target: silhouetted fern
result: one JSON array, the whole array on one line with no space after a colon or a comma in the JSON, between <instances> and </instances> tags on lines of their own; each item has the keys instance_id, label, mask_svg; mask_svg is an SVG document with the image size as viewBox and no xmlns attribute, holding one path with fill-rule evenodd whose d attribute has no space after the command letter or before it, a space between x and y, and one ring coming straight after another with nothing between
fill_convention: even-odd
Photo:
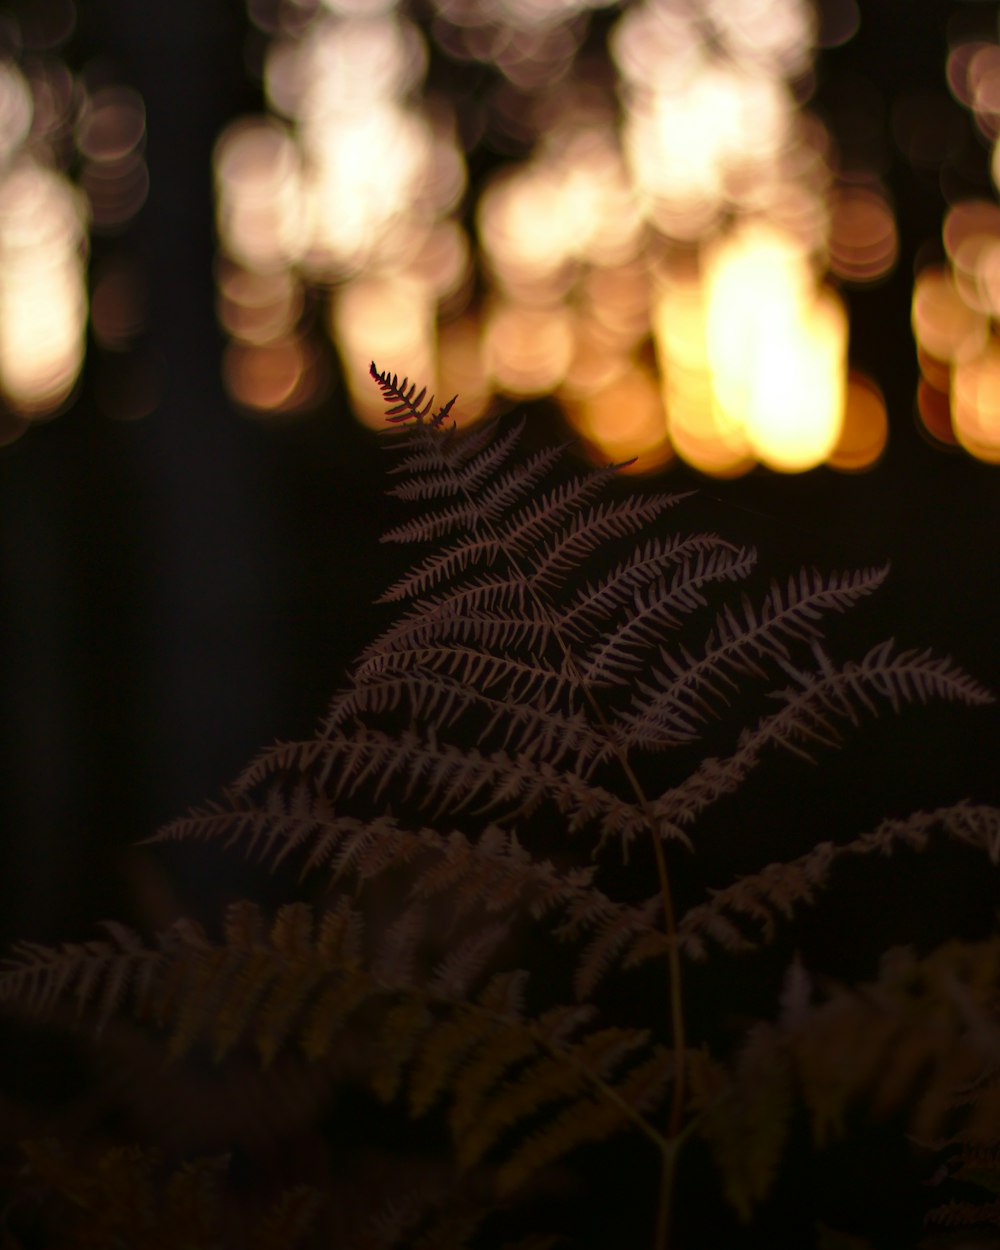
<instances>
[{"instance_id":1,"label":"silhouetted fern","mask_svg":"<svg viewBox=\"0 0 1000 1250\"><path fill-rule=\"evenodd\" d=\"M0 980L0 994L39 1016L68 1000L100 1029L126 1016L165 1033L174 1059L207 1050L217 1061L251 1048L265 1066L286 1055L331 1064L351 1049L350 1077L414 1117L435 1116L452 1140L457 1171L434 1200L415 1196L383 1210L357 1245L474 1245L491 1219L581 1147L635 1132L661 1156L660 1196L649 1199L654 1246L668 1245L677 1151L695 1133L714 1150L728 1201L747 1220L779 1175L795 1109L805 1110L817 1142L843 1130L856 1107L903 1114L913 1130L929 1138L955 1126L960 1088L989 1070L1000 962L996 942L946 947L924 958L897 953L867 987L819 986L795 963L772 1021L754 1025L741 1043L716 1056L687 1035L681 963L763 946L829 885L835 863L952 839L1000 860L1000 810L967 802L881 823L872 833L827 843L713 889L678 916L670 875L677 858L696 850L698 823L710 806L737 792L774 748L813 760L872 714L938 699L983 706L992 696L951 661L886 641L841 664L823 649L823 617L849 612L884 582L885 567L825 575L810 569L773 583L760 599L733 590L754 570L756 552L715 535L651 532L684 496L617 491L615 467L565 474L562 448L517 457L523 426L461 430L414 385L371 367L389 406L392 495L417 509L383 539L427 548L381 597L399 612L358 658L314 738L277 744L254 760L221 799L167 825L152 841L214 840L271 869L290 863L319 890L270 914L251 901L230 906L218 938L186 919L148 943L117 922L92 942L16 947ZM741 712L722 754L709 754L738 704ZM640 988L623 1011L621 988L632 975Z\"/></svg>"}]
</instances>

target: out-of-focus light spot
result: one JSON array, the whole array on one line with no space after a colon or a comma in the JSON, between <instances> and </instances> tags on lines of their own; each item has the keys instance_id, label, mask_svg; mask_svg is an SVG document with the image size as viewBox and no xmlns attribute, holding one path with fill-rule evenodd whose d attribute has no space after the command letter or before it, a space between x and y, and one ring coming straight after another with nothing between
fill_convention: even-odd
<instances>
[{"instance_id":1,"label":"out-of-focus light spot","mask_svg":"<svg viewBox=\"0 0 1000 1250\"><path fill-rule=\"evenodd\" d=\"M104 263L93 277L90 303L91 325L95 339L101 347L115 352L125 350L144 329L146 320L146 295L136 263L119 256Z\"/></svg>"},{"instance_id":2,"label":"out-of-focus light spot","mask_svg":"<svg viewBox=\"0 0 1000 1250\"><path fill-rule=\"evenodd\" d=\"M585 439L591 450L591 458L599 463L635 461L625 466L625 472L640 474L658 470L673 457L673 450L668 439L662 401L656 381L648 372L632 362L619 376L582 397L569 399L565 408L569 421Z\"/></svg>"},{"instance_id":3,"label":"out-of-focus light spot","mask_svg":"<svg viewBox=\"0 0 1000 1250\"><path fill-rule=\"evenodd\" d=\"M298 283L291 273L285 270L260 273L230 264L219 266L217 312L222 327L234 338L249 344L262 345L288 336L296 324L302 308L302 296Z\"/></svg>"},{"instance_id":4,"label":"out-of-focus light spot","mask_svg":"<svg viewBox=\"0 0 1000 1250\"><path fill-rule=\"evenodd\" d=\"M950 387L951 367L947 361L943 361L932 355L918 344L917 349L918 366L922 377L926 378L930 385L940 391L947 393Z\"/></svg>"},{"instance_id":5,"label":"out-of-focus light spot","mask_svg":"<svg viewBox=\"0 0 1000 1250\"><path fill-rule=\"evenodd\" d=\"M952 425L949 392L933 385L925 378L920 378L917 390L917 410L923 430L937 442L953 447L957 441Z\"/></svg>"},{"instance_id":6,"label":"out-of-focus light spot","mask_svg":"<svg viewBox=\"0 0 1000 1250\"><path fill-rule=\"evenodd\" d=\"M846 44L858 31L860 24L860 12L856 0L825 0L819 7L819 25L816 38L817 46L823 49L832 49Z\"/></svg>"},{"instance_id":7,"label":"out-of-focus light spot","mask_svg":"<svg viewBox=\"0 0 1000 1250\"><path fill-rule=\"evenodd\" d=\"M762 226L746 226L718 244L709 260L704 286L696 271L673 279L668 275L655 313L654 332L664 380L669 435L681 456L709 472L740 472L753 457L780 471L799 472L823 462L837 445L843 420L847 325L843 306L831 290L819 290L802 247L793 238Z\"/></svg>"},{"instance_id":8,"label":"out-of-focus light spot","mask_svg":"<svg viewBox=\"0 0 1000 1250\"><path fill-rule=\"evenodd\" d=\"M487 412L492 396L492 388L484 366L479 325L473 317L465 316L441 326L438 340L440 399L444 401L454 395L459 395L460 409L457 418L462 424L469 424Z\"/></svg>"},{"instance_id":9,"label":"out-of-focus light spot","mask_svg":"<svg viewBox=\"0 0 1000 1250\"><path fill-rule=\"evenodd\" d=\"M581 283L581 301L597 338L612 348L626 350L635 347L649 335L650 319L650 282L647 266L639 261L621 265L595 267L588 272Z\"/></svg>"},{"instance_id":10,"label":"out-of-focus light spot","mask_svg":"<svg viewBox=\"0 0 1000 1250\"><path fill-rule=\"evenodd\" d=\"M112 232L127 224L145 202L149 187L149 176L145 161L138 153L132 152L119 160L106 162L98 161L88 162L80 173L80 184L89 201L91 222L95 231Z\"/></svg>"},{"instance_id":11,"label":"out-of-focus light spot","mask_svg":"<svg viewBox=\"0 0 1000 1250\"><path fill-rule=\"evenodd\" d=\"M8 62L0 64L0 163L6 163L24 140L31 129L33 114L33 97L27 82L18 68Z\"/></svg>"},{"instance_id":12,"label":"out-of-focus light spot","mask_svg":"<svg viewBox=\"0 0 1000 1250\"><path fill-rule=\"evenodd\" d=\"M99 89L86 101L76 124L76 144L84 162L79 180L90 202L92 227L96 230L110 231L121 227L131 219L145 201L149 185L148 172L142 153L145 131L145 110L141 96L131 89L117 86Z\"/></svg>"},{"instance_id":13,"label":"out-of-focus light spot","mask_svg":"<svg viewBox=\"0 0 1000 1250\"><path fill-rule=\"evenodd\" d=\"M898 237L894 213L884 195L879 190L858 186L843 186L831 196L829 210L830 215L828 244L829 266L832 273L845 281L861 284L876 281L890 272L894 266L898 255Z\"/></svg>"},{"instance_id":14,"label":"out-of-focus light spot","mask_svg":"<svg viewBox=\"0 0 1000 1250\"><path fill-rule=\"evenodd\" d=\"M214 155L218 228L229 255L251 267L264 269L282 266L297 258L301 251L305 226L300 180L299 156L294 141L285 129L267 120L251 119L234 123L224 131L217 142Z\"/></svg>"},{"instance_id":15,"label":"out-of-focus light spot","mask_svg":"<svg viewBox=\"0 0 1000 1250\"><path fill-rule=\"evenodd\" d=\"M56 409L71 392L83 360L86 304L81 253L83 221L78 195L60 174L23 160L0 185L0 384L9 402L20 412L38 416Z\"/></svg>"},{"instance_id":16,"label":"out-of-focus light spot","mask_svg":"<svg viewBox=\"0 0 1000 1250\"><path fill-rule=\"evenodd\" d=\"M299 71L304 77L305 87L296 111L302 121L314 124L323 120L332 121L345 112L362 110L369 104L381 105L385 100L400 97L422 79L426 70L427 52L423 37L414 24L394 16L374 16L366 18L322 22L314 28L305 47Z\"/></svg>"},{"instance_id":17,"label":"out-of-focus light spot","mask_svg":"<svg viewBox=\"0 0 1000 1250\"><path fill-rule=\"evenodd\" d=\"M307 355L303 344L297 337L292 336L263 344L229 343L224 352L222 369L225 385L232 398L243 407L266 413L281 412L298 406L301 402L301 385L307 369Z\"/></svg>"},{"instance_id":18,"label":"out-of-focus light spot","mask_svg":"<svg viewBox=\"0 0 1000 1250\"><path fill-rule=\"evenodd\" d=\"M972 308L962 299L950 270L940 267L927 267L917 277L913 290L911 320L915 338L924 351L940 360L956 364L977 356L985 344L989 329L989 320L984 314Z\"/></svg>"},{"instance_id":19,"label":"out-of-focus light spot","mask_svg":"<svg viewBox=\"0 0 1000 1250\"><path fill-rule=\"evenodd\" d=\"M386 102L338 118L336 125L311 126L302 135L310 156L305 192L312 207L312 227L306 257L307 268L315 274L358 272L371 258L387 226L410 209L422 185L432 149L431 135L423 118L392 103Z\"/></svg>"},{"instance_id":20,"label":"out-of-focus light spot","mask_svg":"<svg viewBox=\"0 0 1000 1250\"><path fill-rule=\"evenodd\" d=\"M847 323L844 307L832 291L822 292L812 305L776 333L763 333L759 346L746 411L746 429L753 451L763 463L782 472L802 472L825 461L837 445L843 421Z\"/></svg>"},{"instance_id":21,"label":"out-of-focus light spot","mask_svg":"<svg viewBox=\"0 0 1000 1250\"><path fill-rule=\"evenodd\" d=\"M791 107L787 91L780 80L732 63L711 60L707 56L683 78L667 74L655 91L639 94L630 103L625 122L623 140L631 177L646 215L664 233L683 239L695 239L704 234L722 211L731 180L773 160L788 139Z\"/></svg>"},{"instance_id":22,"label":"out-of-focus light spot","mask_svg":"<svg viewBox=\"0 0 1000 1250\"><path fill-rule=\"evenodd\" d=\"M434 300L424 285L413 278L388 276L379 278L359 278L334 289L331 296L330 317L334 340L338 347L354 410L364 423L376 429L384 428L384 406L378 393L373 398L369 369L370 359L406 361L408 375L430 388L437 376L435 353Z\"/></svg>"},{"instance_id":23,"label":"out-of-focus light spot","mask_svg":"<svg viewBox=\"0 0 1000 1250\"><path fill-rule=\"evenodd\" d=\"M815 11L812 5L798 0L709 0L705 6L716 28L716 37L729 54L736 60L758 63L772 75L794 78L809 68L816 35Z\"/></svg>"},{"instance_id":24,"label":"out-of-focus light spot","mask_svg":"<svg viewBox=\"0 0 1000 1250\"><path fill-rule=\"evenodd\" d=\"M991 201L979 199L968 199L953 205L947 212L942 228L942 238L946 252L953 263L962 245L971 239L984 238L1000 239L1000 206Z\"/></svg>"},{"instance_id":25,"label":"out-of-focus light spot","mask_svg":"<svg viewBox=\"0 0 1000 1250\"><path fill-rule=\"evenodd\" d=\"M868 377L852 372L847 380L843 421L839 437L827 460L830 466L839 470L856 472L872 468L884 451L888 436L888 424L885 400L879 387Z\"/></svg>"},{"instance_id":26,"label":"out-of-focus light spot","mask_svg":"<svg viewBox=\"0 0 1000 1250\"><path fill-rule=\"evenodd\" d=\"M669 269L660 275L660 288L653 310L653 335L662 383L663 399L670 441L680 457L699 471L716 476L736 476L750 469L755 464L743 426L726 414L716 399L709 359L706 322L707 312L706 294L696 270L673 272Z\"/></svg>"},{"instance_id":27,"label":"out-of-focus light spot","mask_svg":"<svg viewBox=\"0 0 1000 1250\"><path fill-rule=\"evenodd\" d=\"M510 395L524 397L547 394L557 389L566 376L573 357L574 333L571 315L566 307L538 308L516 304L500 303L486 315L483 337L484 364L488 375L500 390Z\"/></svg>"},{"instance_id":28,"label":"out-of-focus light spot","mask_svg":"<svg viewBox=\"0 0 1000 1250\"><path fill-rule=\"evenodd\" d=\"M613 264L633 257L639 246L642 225L630 195L621 157L607 134L596 128L568 135L560 149L553 144L535 161L503 171L485 189L478 204L478 232L484 253L502 286L521 301L550 302L566 290L582 263Z\"/></svg>"},{"instance_id":29,"label":"out-of-focus light spot","mask_svg":"<svg viewBox=\"0 0 1000 1250\"><path fill-rule=\"evenodd\" d=\"M973 456L989 463L1000 463L1000 344L992 340L978 357L957 365L953 371L950 396L952 426L958 441Z\"/></svg>"},{"instance_id":30,"label":"out-of-focus light spot","mask_svg":"<svg viewBox=\"0 0 1000 1250\"><path fill-rule=\"evenodd\" d=\"M961 42L951 49L948 55L946 65L946 77L950 91L958 103L968 108L972 108L973 96L969 81L969 67L972 60L981 49L991 46L988 42L979 40Z\"/></svg>"},{"instance_id":31,"label":"out-of-focus light spot","mask_svg":"<svg viewBox=\"0 0 1000 1250\"><path fill-rule=\"evenodd\" d=\"M407 272L416 278L441 304L468 287L472 274L468 237L459 224L452 220L444 220L420 232L409 222L405 228L413 229L415 246L405 266Z\"/></svg>"},{"instance_id":32,"label":"out-of-focus light spot","mask_svg":"<svg viewBox=\"0 0 1000 1250\"><path fill-rule=\"evenodd\" d=\"M106 87L94 93L85 104L77 124L76 138L79 151L84 158L104 162L120 160L141 145L145 131L145 110L141 96L133 90L123 87Z\"/></svg>"},{"instance_id":33,"label":"out-of-focus light spot","mask_svg":"<svg viewBox=\"0 0 1000 1250\"><path fill-rule=\"evenodd\" d=\"M73 75L63 63L46 58L40 58L26 68L33 104L31 131L32 138L54 145L59 143L63 135L71 129L78 91L78 85Z\"/></svg>"},{"instance_id":34,"label":"out-of-focus light spot","mask_svg":"<svg viewBox=\"0 0 1000 1250\"><path fill-rule=\"evenodd\" d=\"M976 50L969 60L966 69L966 84L969 96L969 106L972 110L978 127L987 139L995 139L1000 125L1000 47L995 44L985 44Z\"/></svg>"},{"instance_id":35,"label":"out-of-focus light spot","mask_svg":"<svg viewBox=\"0 0 1000 1250\"><path fill-rule=\"evenodd\" d=\"M399 0L319 0L323 7L334 14L343 17L376 17L390 12L397 7Z\"/></svg>"},{"instance_id":36,"label":"out-of-focus light spot","mask_svg":"<svg viewBox=\"0 0 1000 1250\"><path fill-rule=\"evenodd\" d=\"M890 116L890 126L894 140L905 158L912 164L920 168L937 169L961 150L966 142L966 122L953 100L944 91L915 91L900 95L893 104Z\"/></svg>"}]
</instances>

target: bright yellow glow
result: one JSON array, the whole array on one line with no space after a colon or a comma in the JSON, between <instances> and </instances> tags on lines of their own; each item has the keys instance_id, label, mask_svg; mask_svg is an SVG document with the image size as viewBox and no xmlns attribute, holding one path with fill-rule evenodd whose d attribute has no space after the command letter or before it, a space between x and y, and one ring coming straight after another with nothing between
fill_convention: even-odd
<instances>
[{"instance_id":1,"label":"bright yellow glow","mask_svg":"<svg viewBox=\"0 0 1000 1250\"><path fill-rule=\"evenodd\" d=\"M330 316L332 336L338 347L354 410L363 423L377 429L385 428L384 405L376 389L371 386L369 367L371 360L405 362L408 375L431 388L436 377L434 307L433 297L423 284L412 278L386 277L382 278L360 278L336 288L331 295Z\"/></svg>"},{"instance_id":2,"label":"bright yellow glow","mask_svg":"<svg viewBox=\"0 0 1000 1250\"><path fill-rule=\"evenodd\" d=\"M751 392L758 369L757 361L768 340L788 342L812 291L813 279L799 245L792 238L763 226L749 226L725 239L711 254L708 262L706 316L707 350L715 394L723 411L736 423L744 426L753 397Z\"/></svg>"},{"instance_id":3,"label":"bright yellow glow","mask_svg":"<svg viewBox=\"0 0 1000 1250\"><path fill-rule=\"evenodd\" d=\"M956 366L953 371L950 397L952 424L955 435L963 447L978 459L991 463L1000 463L1000 344L992 339L980 355Z\"/></svg>"},{"instance_id":4,"label":"bright yellow glow","mask_svg":"<svg viewBox=\"0 0 1000 1250\"><path fill-rule=\"evenodd\" d=\"M20 412L36 416L53 410L68 396L83 364L86 299L81 251L83 224L80 198L67 181L55 172L23 160L0 185L0 384L10 404Z\"/></svg>"},{"instance_id":5,"label":"bright yellow glow","mask_svg":"<svg viewBox=\"0 0 1000 1250\"><path fill-rule=\"evenodd\" d=\"M797 318L760 336L751 373L745 424L750 443L758 458L769 467L786 472L801 472L824 462L836 446L843 422L847 327L843 304L832 291L824 291L809 308L802 308Z\"/></svg>"},{"instance_id":6,"label":"bright yellow glow","mask_svg":"<svg viewBox=\"0 0 1000 1250\"><path fill-rule=\"evenodd\" d=\"M723 411L715 397L708 353L705 292L697 271L662 274L661 289L654 304L652 328L661 377L669 438L679 456L700 471L717 476L730 476L747 471L754 463L744 429Z\"/></svg>"},{"instance_id":7,"label":"bright yellow glow","mask_svg":"<svg viewBox=\"0 0 1000 1250\"><path fill-rule=\"evenodd\" d=\"M679 454L706 472L740 471L752 457L780 471L799 472L823 462L836 446L843 422L847 326L842 304L831 291L816 291L815 279L800 243L767 227L747 225L717 246L709 256L704 284L696 271L667 280L655 311L654 334L664 382L669 432Z\"/></svg>"},{"instance_id":8,"label":"bright yellow glow","mask_svg":"<svg viewBox=\"0 0 1000 1250\"><path fill-rule=\"evenodd\" d=\"M928 267L919 274L915 282L912 299L911 320L915 338L924 351L939 360L954 363L965 362L978 356L986 342L990 320L982 313L970 307L961 297L949 270L942 267Z\"/></svg>"}]
</instances>

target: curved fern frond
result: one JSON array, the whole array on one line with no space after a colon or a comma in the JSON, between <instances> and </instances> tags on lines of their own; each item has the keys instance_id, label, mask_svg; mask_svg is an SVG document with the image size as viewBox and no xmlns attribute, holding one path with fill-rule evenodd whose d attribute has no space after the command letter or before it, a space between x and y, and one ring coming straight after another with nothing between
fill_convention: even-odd
<instances>
[{"instance_id":1,"label":"curved fern frond","mask_svg":"<svg viewBox=\"0 0 1000 1250\"><path fill-rule=\"evenodd\" d=\"M668 583L661 579L650 584L645 590L635 589L631 613L589 655L583 665L584 679L591 684L613 683L625 684L629 676L645 664L645 652L661 643L664 632L678 628L684 616L707 604L702 588L711 583L724 580L740 580L748 574L757 559L755 551L725 547L698 556L680 565Z\"/></svg>"},{"instance_id":2,"label":"curved fern frond","mask_svg":"<svg viewBox=\"0 0 1000 1250\"><path fill-rule=\"evenodd\" d=\"M726 759L708 758L681 784L663 793L653 804L655 813L673 826L689 825L709 805L737 788L759 761L766 746L780 746L811 761L810 749L815 745L837 745L840 741L840 726L845 722L856 725L862 712L877 713L876 697L886 700L896 712L907 702L925 702L932 697L979 706L993 702L993 696L948 658L937 658L926 651L906 650L893 654L894 643L891 639L872 648L861 660L836 669L818 648L813 649L821 667L812 673L788 670L796 683L773 695L784 704L779 711L761 720L755 729L741 732L736 751Z\"/></svg>"},{"instance_id":3,"label":"curved fern frond","mask_svg":"<svg viewBox=\"0 0 1000 1250\"><path fill-rule=\"evenodd\" d=\"M618 714L617 721L627 743L654 752L687 739L694 726L715 715L737 687L737 679L747 676L766 677L765 662L781 667L789 660L788 642L815 642L822 635L817 623L826 612L842 613L881 585L889 571L887 566L825 577L803 569L798 578L790 578L784 590L775 582L758 611L744 596L741 617L728 605L720 612L706 642L704 653L699 659L684 651L678 661L662 648L659 656L663 669L653 669L651 680L639 682L629 710Z\"/></svg>"}]
</instances>

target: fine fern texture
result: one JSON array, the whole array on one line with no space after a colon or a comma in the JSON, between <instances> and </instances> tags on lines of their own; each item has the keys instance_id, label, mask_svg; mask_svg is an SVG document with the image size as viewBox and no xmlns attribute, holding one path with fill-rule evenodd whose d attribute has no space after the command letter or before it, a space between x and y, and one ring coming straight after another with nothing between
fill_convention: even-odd
<instances>
[{"instance_id":1,"label":"fine fern texture","mask_svg":"<svg viewBox=\"0 0 1000 1250\"><path fill-rule=\"evenodd\" d=\"M704 881L681 908L673 876L696 871L700 824L780 752L815 763L870 717L937 700L984 706L992 696L952 661L884 640L854 660L836 661L824 646L825 618L850 612L884 583L886 567L823 574L811 568L747 593L757 553L712 532L678 533L665 525L684 496L622 491L614 468L573 471L562 448L520 453L524 423L459 430L422 390L371 366L388 406L391 496L413 511L382 536L419 553L381 598L396 614L360 655L312 739L275 744L250 764L223 796L164 827L152 842L214 841L271 870L297 871L300 894L272 911L249 899L230 906L218 930L185 919L148 941L116 921L90 942L16 947L0 979L0 995L24 1013L61 1018L67 1003L113 1042L126 1020L163 1035L173 1060L241 1062L249 1052L269 1071L302 1064L329 1072L331 1085L423 1122L434 1175L405 1171L351 1227L335 1226L302 1188L274 1198L302 1212L294 1244L361 1248L567 1245L548 1223L566 1192L580 1205L593 1158L607 1177L606 1143L636 1141L651 1191L627 1225L644 1245L664 1250L686 1219L676 1171L683 1144L699 1137L716 1161L719 1188L738 1219L749 1223L780 1183L792 1145L806 1133L818 1151L864 1122L889 1119L945 1159L951 1177L996 1176L1000 937L886 955L871 981L851 987L814 979L797 958L789 963L769 1014L736 1030L693 1026L684 987L698 969L775 944L851 863L950 843L979 854L990 872L1000 860L1000 810L966 800L829 840L715 887ZM148 1184L148 1157L110 1154L126 1188ZM975 1202L938 1206L930 1218L943 1225L973 1221ZM32 1165L53 1175L56 1148L33 1146ZM184 1190L203 1163L167 1182L169 1193ZM72 1205L80 1165L61 1190ZM995 1203L982 1205L980 1223L995 1221Z\"/></svg>"}]
</instances>

